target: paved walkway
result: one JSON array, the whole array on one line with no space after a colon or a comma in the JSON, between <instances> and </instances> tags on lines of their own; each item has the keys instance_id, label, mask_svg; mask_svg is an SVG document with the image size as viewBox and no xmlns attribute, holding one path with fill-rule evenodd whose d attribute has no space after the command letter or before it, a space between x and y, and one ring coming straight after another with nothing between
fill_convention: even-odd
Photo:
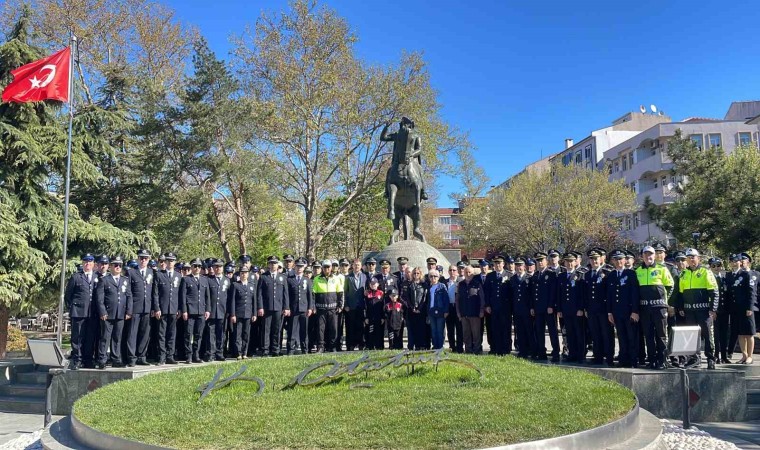
<instances>
[{"instance_id":1,"label":"paved walkway","mask_svg":"<svg viewBox=\"0 0 760 450\"><path fill-rule=\"evenodd\" d=\"M694 425L701 430L705 431L716 438L730 442L734 444L741 449L745 449L760 450L760 420L754 420L756 421L738 422L712 423L698 423Z\"/></svg>"},{"instance_id":2,"label":"paved walkway","mask_svg":"<svg viewBox=\"0 0 760 450\"><path fill-rule=\"evenodd\" d=\"M42 428L44 421L44 416L36 414L17 414L0 412L0 446L24 434L32 433Z\"/></svg>"}]
</instances>

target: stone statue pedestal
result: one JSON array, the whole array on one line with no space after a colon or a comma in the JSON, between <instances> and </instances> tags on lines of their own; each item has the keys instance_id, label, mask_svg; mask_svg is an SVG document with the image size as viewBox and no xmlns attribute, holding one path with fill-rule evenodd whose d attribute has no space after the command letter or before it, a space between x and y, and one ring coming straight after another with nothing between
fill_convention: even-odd
<instances>
[{"instance_id":1,"label":"stone statue pedestal","mask_svg":"<svg viewBox=\"0 0 760 450\"><path fill-rule=\"evenodd\" d=\"M364 260L369 257L374 257L378 262L383 259L387 259L391 263L392 271L397 271L398 267L397 258L403 256L409 259L408 265L411 267L419 267L423 270L423 274L427 274L427 258L432 257L436 258L439 265L443 267L444 273L446 273L450 264L449 260L438 250L426 243L416 240L401 240L390 245L378 252L370 252L364 255Z\"/></svg>"}]
</instances>

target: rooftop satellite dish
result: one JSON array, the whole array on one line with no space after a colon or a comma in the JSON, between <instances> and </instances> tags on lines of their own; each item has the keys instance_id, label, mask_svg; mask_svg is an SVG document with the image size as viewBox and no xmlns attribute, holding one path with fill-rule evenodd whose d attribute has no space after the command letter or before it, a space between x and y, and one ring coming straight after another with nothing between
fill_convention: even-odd
<instances>
[{"instance_id":1,"label":"rooftop satellite dish","mask_svg":"<svg viewBox=\"0 0 760 450\"><path fill-rule=\"evenodd\" d=\"M657 107L653 104L651 104L650 107L650 109L653 114L657 113Z\"/></svg>"},{"instance_id":2,"label":"rooftop satellite dish","mask_svg":"<svg viewBox=\"0 0 760 450\"><path fill-rule=\"evenodd\" d=\"M640 105L640 112L643 113L641 114L646 113L646 109L644 105Z\"/></svg>"}]
</instances>

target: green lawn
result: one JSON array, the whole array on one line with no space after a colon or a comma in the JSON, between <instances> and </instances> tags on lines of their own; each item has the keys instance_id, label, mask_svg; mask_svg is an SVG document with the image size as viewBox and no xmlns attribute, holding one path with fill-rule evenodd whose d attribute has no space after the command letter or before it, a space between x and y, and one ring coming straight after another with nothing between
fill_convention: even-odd
<instances>
[{"instance_id":1,"label":"green lawn","mask_svg":"<svg viewBox=\"0 0 760 450\"><path fill-rule=\"evenodd\" d=\"M387 368L366 376L351 377L318 386L280 390L302 370L313 363L331 358L322 354L243 361L161 373L103 387L75 402L74 413L82 422L107 433L152 444L184 449L315 448L476 448L540 439L572 433L604 424L629 412L635 403L634 395L628 389L584 371L537 365L510 357L449 355L473 362L483 371L484 378L466 367L442 363L436 372L432 366L416 366L414 375L407 375L407 368ZM220 367L225 368L224 376L230 375L243 364L249 365L246 375L261 377L266 383L266 391L258 397L252 396L258 387L255 383L239 381L212 393L199 405L197 388L210 380ZM335 358L344 362L356 359L358 355L343 355ZM372 388L349 388L356 383L370 383Z\"/></svg>"}]
</instances>

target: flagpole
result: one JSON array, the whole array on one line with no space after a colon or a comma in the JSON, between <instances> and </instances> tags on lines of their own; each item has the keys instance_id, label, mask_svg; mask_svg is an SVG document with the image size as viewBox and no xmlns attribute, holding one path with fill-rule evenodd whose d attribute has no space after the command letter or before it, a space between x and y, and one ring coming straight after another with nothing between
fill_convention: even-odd
<instances>
[{"instance_id":1,"label":"flagpole","mask_svg":"<svg viewBox=\"0 0 760 450\"><path fill-rule=\"evenodd\" d=\"M60 296L58 310L57 333L56 338L59 348L62 344L62 334L64 307L66 272L69 211L70 184L71 172L72 132L72 127L74 111L73 79L74 69L74 58L77 41L76 36L71 32L68 90L69 104L68 142L66 168L65 187L64 223L62 253L62 260L60 290Z\"/></svg>"}]
</instances>

